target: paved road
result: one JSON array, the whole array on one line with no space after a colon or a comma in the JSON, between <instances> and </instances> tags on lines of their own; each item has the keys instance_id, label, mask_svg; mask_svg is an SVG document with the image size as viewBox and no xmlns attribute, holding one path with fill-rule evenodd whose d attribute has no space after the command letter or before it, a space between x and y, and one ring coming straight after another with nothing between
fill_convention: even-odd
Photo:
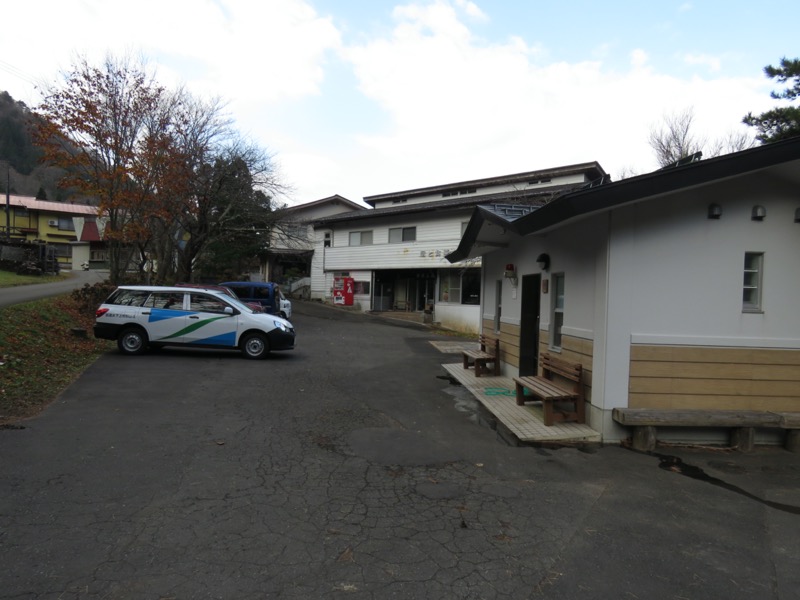
<instances>
[{"instance_id":1,"label":"paved road","mask_svg":"<svg viewBox=\"0 0 800 600\"><path fill-rule=\"evenodd\" d=\"M456 361L432 348L432 334L309 303L296 303L297 349L258 363L231 353L168 350L140 357L105 354L42 415L23 424L24 428L0 431L0 599L372 599L606 599L795 599L800 591L800 460L781 449L761 449L751 455L684 449L646 455L615 447L573 449L517 448L504 445L493 431L476 422L474 401L444 379L439 363Z\"/></svg>"},{"instance_id":2,"label":"paved road","mask_svg":"<svg viewBox=\"0 0 800 600\"><path fill-rule=\"evenodd\" d=\"M88 283L94 283L102 281L107 278L107 271L88 271L78 270L70 272L69 276L58 282L0 288L0 308L62 294L79 288Z\"/></svg>"}]
</instances>

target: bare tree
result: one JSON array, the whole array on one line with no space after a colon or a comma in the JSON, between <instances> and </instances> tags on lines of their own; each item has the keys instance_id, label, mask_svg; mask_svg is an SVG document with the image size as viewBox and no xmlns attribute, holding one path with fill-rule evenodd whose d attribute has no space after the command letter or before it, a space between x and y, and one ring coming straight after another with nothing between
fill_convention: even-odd
<instances>
[{"instance_id":1,"label":"bare tree","mask_svg":"<svg viewBox=\"0 0 800 600\"><path fill-rule=\"evenodd\" d=\"M651 128L648 137L648 143L654 151L659 165L663 167L702 150L706 139L696 137L692 130L694 118L693 108L686 109L665 115L660 126Z\"/></svg>"},{"instance_id":2,"label":"bare tree","mask_svg":"<svg viewBox=\"0 0 800 600\"><path fill-rule=\"evenodd\" d=\"M705 137L696 135L694 129L694 109L689 107L679 111L665 115L660 126L655 126L649 131L648 142L655 153L659 165L663 167L699 152L708 157L713 157L754 147L758 143L752 136L745 132L731 130L725 137L709 140Z\"/></svg>"},{"instance_id":3,"label":"bare tree","mask_svg":"<svg viewBox=\"0 0 800 600\"><path fill-rule=\"evenodd\" d=\"M716 139L709 143L708 147L704 152L705 157L713 157L752 148L758 145L757 139L747 132L731 131L725 137Z\"/></svg>"}]
</instances>

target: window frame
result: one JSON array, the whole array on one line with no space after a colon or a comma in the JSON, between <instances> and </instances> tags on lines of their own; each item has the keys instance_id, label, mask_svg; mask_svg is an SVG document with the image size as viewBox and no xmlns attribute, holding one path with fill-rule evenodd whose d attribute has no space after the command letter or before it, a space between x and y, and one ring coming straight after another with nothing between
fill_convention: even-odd
<instances>
[{"instance_id":1,"label":"window frame","mask_svg":"<svg viewBox=\"0 0 800 600\"><path fill-rule=\"evenodd\" d=\"M360 246L373 245L373 230L360 230L358 231L353 231L349 232L348 239L348 246ZM358 243L353 243L353 236L358 233ZM368 236L369 242L364 241L366 234L370 234Z\"/></svg>"},{"instance_id":2,"label":"window frame","mask_svg":"<svg viewBox=\"0 0 800 600\"><path fill-rule=\"evenodd\" d=\"M416 226L409 226L407 227L399 227L389 228L388 233L388 243L404 243L416 241ZM398 231L400 239L393 239L393 233L397 233ZM408 233L410 237L406 237Z\"/></svg>"},{"instance_id":3,"label":"window frame","mask_svg":"<svg viewBox=\"0 0 800 600\"><path fill-rule=\"evenodd\" d=\"M460 304L461 294L461 273L456 269L441 269L439 279L439 285L438 302L445 303ZM453 294L456 291L458 299L454 301ZM446 293L448 298L443 298ZM456 285L452 285L455 279Z\"/></svg>"},{"instance_id":4,"label":"window frame","mask_svg":"<svg viewBox=\"0 0 800 600\"><path fill-rule=\"evenodd\" d=\"M564 273L551 273L550 289L551 291L550 316L550 335L549 348L552 350L561 350L562 346L565 300L565 277Z\"/></svg>"},{"instance_id":5,"label":"window frame","mask_svg":"<svg viewBox=\"0 0 800 600\"><path fill-rule=\"evenodd\" d=\"M763 313L763 286L764 252L745 252L744 261L743 277L742 300L742 313Z\"/></svg>"}]
</instances>

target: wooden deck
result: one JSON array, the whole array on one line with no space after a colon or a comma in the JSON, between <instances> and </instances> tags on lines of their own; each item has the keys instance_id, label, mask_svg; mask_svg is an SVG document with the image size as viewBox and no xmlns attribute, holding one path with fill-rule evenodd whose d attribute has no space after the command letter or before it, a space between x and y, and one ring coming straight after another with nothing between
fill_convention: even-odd
<instances>
[{"instance_id":1,"label":"wooden deck","mask_svg":"<svg viewBox=\"0 0 800 600\"><path fill-rule=\"evenodd\" d=\"M476 378L473 369L463 369L463 363L459 363L441 365L449 375L470 391L489 413L500 423L521 443L575 443L600 442L601 438L600 433L594 430L588 425L568 422L545 426L542 407L538 403L516 406L515 387L512 377L486 375ZM455 344L445 350L440 348L444 353L454 353Z\"/></svg>"}]
</instances>

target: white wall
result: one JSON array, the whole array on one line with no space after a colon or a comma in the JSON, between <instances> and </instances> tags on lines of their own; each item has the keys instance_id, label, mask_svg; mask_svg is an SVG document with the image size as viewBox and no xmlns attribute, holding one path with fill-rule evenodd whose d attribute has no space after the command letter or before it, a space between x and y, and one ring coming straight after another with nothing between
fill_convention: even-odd
<instances>
[{"instance_id":1,"label":"white wall","mask_svg":"<svg viewBox=\"0 0 800 600\"><path fill-rule=\"evenodd\" d=\"M794 212L799 203L796 189L786 189L752 178L746 182L717 187L713 196L703 197L697 192L682 195L663 203L656 201L614 212L612 247L630 253L627 260L617 254L612 273L611 287L628 289L627 306L630 338L635 343L692 344L701 345L800 348L800 320L797 316L797 300L800 296L800 224L794 223ZM744 252L764 252L763 314L742 313ZM724 215L718 220L706 218L707 204L713 201L722 205ZM756 203L767 209L767 217L761 222L750 220L751 210Z\"/></svg>"},{"instance_id":2,"label":"white wall","mask_svg":"<svg viewBox=\"0 0 800 600\"><path fill-rule=\"evenodd\" d=\"M445 328L456 331L467 332L476 334L480 332L481 324L481 313L479 305L467 305L443 303L437 303L435 306L435 321Z\"/></svg>"},{"instance_id":3,"label":"white wall","mask_svg":"<svg viewBox=\"0 0 800 600\"><path fill-rule=\"evenodd\" d=\"M459 268L464 265L452 265L444 258L447 254L455 250L460 243L462 222L469 221L470 212L466 211L444 217L427 216L411 220L408 215L382 219L380 223L369 220L361 222L355 221L347 227L333 230L332 247L325 249L324 270L373 269ZM389 228L416 227L416 242L389 243ZM368 245L349 246L349 234L354 231L372 231L373 243ZM323 250L318 245L317 252Z\"/></svg>"}]
</instances>

